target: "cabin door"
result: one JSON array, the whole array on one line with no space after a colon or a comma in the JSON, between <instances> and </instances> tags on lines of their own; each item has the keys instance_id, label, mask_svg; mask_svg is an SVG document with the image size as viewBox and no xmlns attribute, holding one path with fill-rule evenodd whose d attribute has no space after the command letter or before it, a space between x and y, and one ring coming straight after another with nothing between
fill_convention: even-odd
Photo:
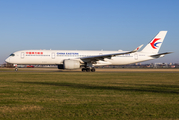
<instances>
[{"instance_id":1,"label":"cabin door","mask_svg":"<svg viewBox=\"0 0 179 120\"><path fill-rule=\"evenodd\" d=\"M51 54L51 58L54 59L55 59L55 53L53 51Z\"/></svg>"},{"instance_id":2,"label":"cabin door","mask_svg":"<svg viewBox=\"0 0 179 120\"><path fill-rule=\"evenodd\" d=\"M24 59L25 55L25 53L23 52L21 52L21 58Z\"/></svg>"},{"instance_id":3,"label":"cabin door","mask_svg":"<svg viewBox=\"0 0 179 120\"><path fill-rule=\"evenodd\" d=\"M134 55L134 59L137 60L138 60L138 54L136 52Z\"/></svg>"}]
</instances>

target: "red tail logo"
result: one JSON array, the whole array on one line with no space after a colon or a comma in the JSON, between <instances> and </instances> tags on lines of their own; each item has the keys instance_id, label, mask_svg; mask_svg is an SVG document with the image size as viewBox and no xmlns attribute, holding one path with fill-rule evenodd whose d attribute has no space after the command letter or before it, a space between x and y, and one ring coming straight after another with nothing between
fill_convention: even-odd
<instances>
[{"instance_id":1,"label":"red tail logo","mask_svg":"<svg viewBox=\"0 0 179 120\"><path fill-rule=\"evenodd\" d=\"M157 42L157 43L155 42L161 39L162 38L156 38L151 42L153 43L150 43L152 47L152 48L157 49L158 46L156 45L162 42Z\"/></svg>"}]
</instances>

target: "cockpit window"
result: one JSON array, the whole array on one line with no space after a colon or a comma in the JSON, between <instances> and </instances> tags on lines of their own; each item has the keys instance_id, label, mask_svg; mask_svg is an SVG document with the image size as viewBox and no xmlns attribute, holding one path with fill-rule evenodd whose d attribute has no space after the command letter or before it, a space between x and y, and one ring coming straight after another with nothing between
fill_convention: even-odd
<instances>
[{"instance_id":1,"label":"cockpit window","mask_svg":"<svg viewBox=\"0 0 179 120\"><path fill-rule=\"evenodd\" d=\"M15 54L11 54L10 56L15 56Z\"/></svg>"}]
</instances>

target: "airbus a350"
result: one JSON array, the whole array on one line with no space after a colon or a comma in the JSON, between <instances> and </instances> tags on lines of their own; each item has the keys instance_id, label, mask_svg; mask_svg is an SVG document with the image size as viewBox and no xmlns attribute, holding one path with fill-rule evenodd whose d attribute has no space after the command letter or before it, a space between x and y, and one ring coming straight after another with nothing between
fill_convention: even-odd
<instances>
[{"instance_id":1,"label":"airbus a350","mask_svg":"<svg viewBox=\"0 0 179 120\"><path fill-rule=\"evenodd\" d=\"M170 54L171 52L158 53L159 50L162 44L167 33L167 31L160 31L140 52L139 50L142 46L142 45L136 48L135 50L131 51L99 51L69 50L24 50L15 52L10 55L5 61L8 63L14 64L15 66L18 65L41 65L58 65L58 69L75 69L82 68L82 71L90 72L95 72L95 66L114 65L123 65L141 62L150 60L162 57L166 55L166 54Z\"/></svg>"}]
</instances>

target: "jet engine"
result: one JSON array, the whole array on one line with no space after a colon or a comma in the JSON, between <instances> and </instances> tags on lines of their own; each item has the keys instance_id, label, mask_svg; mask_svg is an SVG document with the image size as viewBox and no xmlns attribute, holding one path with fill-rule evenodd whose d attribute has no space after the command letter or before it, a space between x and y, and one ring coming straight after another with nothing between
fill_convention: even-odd
<instances>
[{"instance_id":1,"label":"jet engine","mask_svg":"<svg viewBox=\"0 0 179 120\"><path fill-rule=\"evenodd\" d=\"M65 60L64 59L63 64L58 65L58 69L76 69L80 68L80 62L77 60Z\"/></svg>"}]
</instances>

